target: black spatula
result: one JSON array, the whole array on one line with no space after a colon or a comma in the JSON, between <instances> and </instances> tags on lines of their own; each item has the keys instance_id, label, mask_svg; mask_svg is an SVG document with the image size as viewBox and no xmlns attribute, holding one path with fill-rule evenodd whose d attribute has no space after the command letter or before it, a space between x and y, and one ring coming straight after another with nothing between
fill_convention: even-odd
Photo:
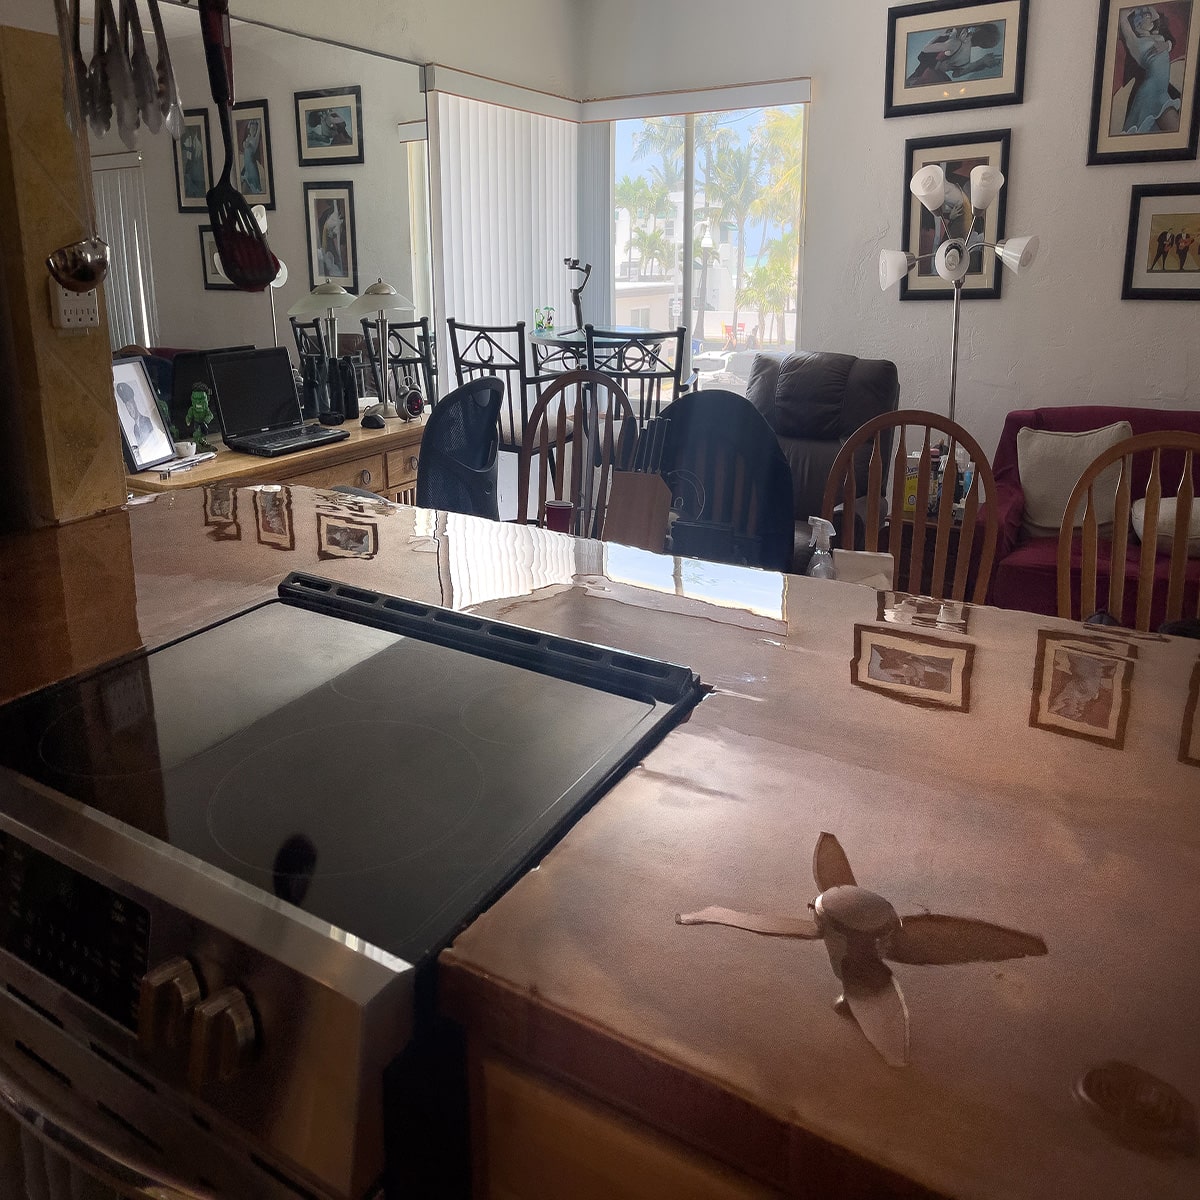
<instances>
[{"instance_id":1,"label":"black spatula","mask_svg":"<svg viewBox=\"0 0 1200 1200\"><path fill-rule=\"evenodd\" d=\"M205 197L212 224L214 238L225 274L238 289L248 291L263 291L277 275L280 264L268 247L265 237L244 198L233 186L232 175L234 163L231 114L233 101L233 64L227 0L200 0L199 11L211 92L218 111L225 154L222 174Z\"/></svg>"}]
</instances>

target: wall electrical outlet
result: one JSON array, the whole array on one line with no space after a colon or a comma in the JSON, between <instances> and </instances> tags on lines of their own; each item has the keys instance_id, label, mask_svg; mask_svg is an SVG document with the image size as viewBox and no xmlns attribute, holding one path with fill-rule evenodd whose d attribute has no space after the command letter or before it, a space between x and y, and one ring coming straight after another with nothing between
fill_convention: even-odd
<instances>
[{"instance_id":1,"label":"wall electrical outlet","mask_svg":"<svg viewBox=\"0 0 1200 1200\"><path fill-rule=\"evenodd\" d=\"M94 289L83 293L68 291L51 278L48 280L52 321L54 328L66 330L81 330L99 327L99 314L98 291Z\"/></svg>"}]
</instances>

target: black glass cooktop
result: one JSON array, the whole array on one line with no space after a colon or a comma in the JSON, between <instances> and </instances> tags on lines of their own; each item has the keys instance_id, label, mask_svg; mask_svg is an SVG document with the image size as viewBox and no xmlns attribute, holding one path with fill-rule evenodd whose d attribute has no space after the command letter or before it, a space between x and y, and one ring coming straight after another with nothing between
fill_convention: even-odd
<instances>
[{"instance_id":1,"label":"black glass cooktop","mask_svg":"<svg viewBox=\"0 0 1200 1200\"><path fill-rule=\"evenodd\" d=\"M700 681L682 668L303 576L289 576L275 600L151 653L130 659L0 709L0 761L414 964L427 959L530 865L603 790L698 701Z\"/></svg>"}]
</instances>

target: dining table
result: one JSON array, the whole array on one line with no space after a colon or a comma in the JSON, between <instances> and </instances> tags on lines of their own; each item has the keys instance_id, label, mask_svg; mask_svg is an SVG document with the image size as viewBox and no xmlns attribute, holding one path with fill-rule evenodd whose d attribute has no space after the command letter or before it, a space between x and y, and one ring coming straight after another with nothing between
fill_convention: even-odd
<instances>
[{"instance_id":1,"label":"dining table","mask_svg":"<svg viewBox=\"0 0 1200 1200\"><path fill-rule=\"evenodd\" d=\"M1200 1196L1200 956L1200 642L719 564L303 487L225 485L174 491L70 526L0 538L0 699L7 699L198 630L269 599L291 570L694 670L704 689L692 713L609 785L559 842L442 950L435 975L438 1011L464 1041L476 1196L921 1197L1111 1200ZM539 756L539 729L498 708L497 735L511 722L510 754ZM284 513L291 537L272 536L262 517ZM419 693L397 701L420 712Z\"/></svg>"}]
</instances>

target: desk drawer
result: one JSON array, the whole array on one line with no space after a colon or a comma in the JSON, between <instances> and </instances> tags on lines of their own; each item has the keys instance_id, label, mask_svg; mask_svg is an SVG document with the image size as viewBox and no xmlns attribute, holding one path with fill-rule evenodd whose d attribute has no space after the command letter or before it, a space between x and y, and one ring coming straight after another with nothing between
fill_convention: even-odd
<instances>
[{"instance_id":1,"label":"desk drawer","mask_svg":"<svg viewBox=\"0 0 1200 1200\"><path fill-rule=\"evenodd\" d=\"M341 485L347 485L375 491L382 495L385 489L385 477L384 456L380 453L350 460L344 463L288 477L285 482L289 484L325 488Z\"/></svg>"},{"instance_id":2,"label":"desk drawer","mask_svg":"<svg viewBox=\"0 0 1200 1200\"><path fill-rule=\"evenodd\" d=\"M419 451L419 444L395 450L391 450L386 453L386 487L388 494L406 503L414 503Z\"/></svg>"}]
</instances>

